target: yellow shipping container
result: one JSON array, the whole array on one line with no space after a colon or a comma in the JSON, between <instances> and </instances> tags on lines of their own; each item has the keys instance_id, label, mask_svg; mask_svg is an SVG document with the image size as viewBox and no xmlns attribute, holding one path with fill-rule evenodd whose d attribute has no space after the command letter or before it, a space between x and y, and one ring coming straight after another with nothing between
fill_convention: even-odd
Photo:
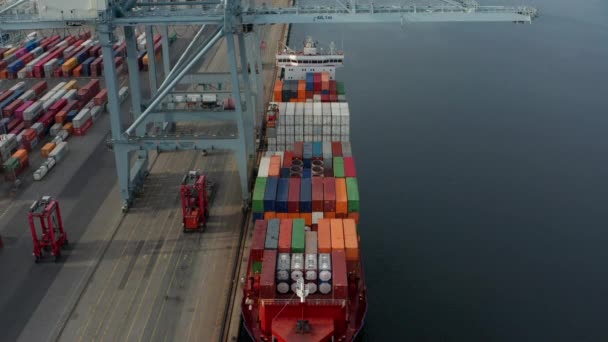
<instances>
[{"instance_id":1,"label":"yellow shipping container","mask_svg":"<svg viewBox=\"0 0 608 342\"><path fill-rule=\"evenodd\" d=\"M10 49L4 52L3 57L6 58L12 54L18 49L14 48L10 48Z\"/></svg>"},{"instance_id":2,"label":"yellow shipping container","mask_svg":"<svg viewBox=\"0 0 608 342\"><path fill-rule=\"evenodd\" d=\"M72 80L68 82L64 87L65 90L68 91L73 89L77 89L77 82L76 80Z\"/></svg>"},{"instance_id":3,"label":"yellow shipping container","mask_svg":"<svg viewBox=\"0 0 608 342\"><path fill-rule=\"evenodd\" d=\"M148 65L149 61L148 59L148 55L147 54L145 55L144 56L142 60L144 65Z\"/></svg>"},{"instance_id":4,"label":"yellow shipping container","mask_svg":"<svg viewBox=\"0 0 608 342\"><path fill-rule=\"evenodd\" d=\"M73 57L69 59L62 65L62 70L67 73L68 72L72 70L77 64L77 59Z\"/></svg>"}]
</instances>

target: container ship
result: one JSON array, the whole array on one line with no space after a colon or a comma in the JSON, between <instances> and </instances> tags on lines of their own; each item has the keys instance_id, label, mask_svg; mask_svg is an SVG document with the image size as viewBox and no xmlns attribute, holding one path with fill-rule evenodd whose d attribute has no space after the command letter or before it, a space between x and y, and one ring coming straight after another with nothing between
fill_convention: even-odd
<instances>
[{"instance_id":1,"label":"container ship","mask_svg":"<svg viewBox=\"0 0 608 342\"><path fill-rule=\"evenodd\" d=\"M242 313L244 326L251 338L256 341L353 341L363 326L367 308L366 288L359 242L359 193L355 164L350 141L350 110L345 96L344 85L336 80L335 69L343 64L344 55L336 50L332 42L325 52L310 38L306 38L303 50L298 52L285 48L276 55L277 67L282 69L283 77L275 82L274 101L270 103L266 115L266 131L267 149L260 160L252 198L252 206L254 225L248 264L247 277L243 290Z\"/></svg>"}]
</instances>

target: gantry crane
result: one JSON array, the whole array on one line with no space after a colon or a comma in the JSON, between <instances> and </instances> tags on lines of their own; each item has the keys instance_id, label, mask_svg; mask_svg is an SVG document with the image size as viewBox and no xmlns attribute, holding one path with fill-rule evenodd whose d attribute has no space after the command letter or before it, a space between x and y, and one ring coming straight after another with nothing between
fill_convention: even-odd
<instances>
[{"instance_id":1,"label":"gantry crane","mask_svg":"<svg viewBox=\"0 0 608 342\"><path fill-rule=\"evenodd\" d=\"M114 151L124 211L128 210L135 192L140 188L148 169L148 150L173 151L181 149L207 149L212 146L235 151L245 207L249 199L248 172L255 150L256 132L261 126L263 107L263 89L261 73L249 74L246 68L239 71L237 64L255 66L255 70L262 70L256 26L270 24L312 23L319 24L354 23L396 23L453 22L502 22L529 23L538 15L535 8L523 6L483 6L473 0L440 0L400 1L390 4L359 3L355 0L330 0L326 6L307 5L306 1L291 2L285 7L258 5L252 0L242 2L237 0L207 1L97 0L92 2L76 0L37 0L37 7L31 7L32 0L17 0L0 9L0 31L85 26L95 26L102 49L112 133L110 145ZM199 108L192 110L173 110L167 107L167 99L176 85L180 84L186 74L189 81L201 84L230 83L234 107L221 111ZM144 25L147 37L152 37L152 27L157 25L161 30L164 79L159 86L155 72L150 72L151 97L143 111L137 64L136 41L134 30L135 25ZM143 127L150 122L206 121L218 119L235 121L238 131L236 135L217 136L150 134ZM112 51L116 38L115 31L122 26L127 46L127 60L132 101L131 115L134 122L125 129L119 108L118 85ZM194 74L189 70L223 38L227 41L230 73ZM168 29L169 25L203 25L172 68L169 61ZM147 39L147 51L150 56L154 55L153 39ZM156 70L154 57L149 59L150 70ZM26 6L25 10L10 14L21 6ZM136 158L128 157L135 152ZM237 55L235 45L241 53Z\"/></svg>"}]
</instances>

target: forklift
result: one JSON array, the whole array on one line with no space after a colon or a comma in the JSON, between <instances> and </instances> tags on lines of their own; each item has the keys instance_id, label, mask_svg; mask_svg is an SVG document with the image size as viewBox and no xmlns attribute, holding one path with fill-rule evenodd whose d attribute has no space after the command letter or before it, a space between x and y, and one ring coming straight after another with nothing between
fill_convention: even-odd
<instances>
[{"instance_id":1,"label":"forklift","mask_svg":"<svg viewBox=\"0 0 608 342\"><path fill-rule=\"evenodd\" d=\"M206 175L202 175L196 171L189 171L184 177L181 184L182 214L183 212L183 232L190 232L201 231L205 228L209 215L209 200L208 181Z\"/></svg>"},{"instance_id":2,"label":"forklift","mask_svg":"<svg viewBox=\"0 0 608 342\"><path fill-rule=\"evenodd\" d=\"M64 229L58 202L49 196L44 196L39 200L35 201L29 208L28 217L33 243L33 254L35 263L38 263L42 258L44 253L48 253L55 258L55 262L59 261L61 256L61 249L68 245L67 235ZM36 221L39 221L40 234L39 235L36 225Z\"/></svg>"}]
</instances>

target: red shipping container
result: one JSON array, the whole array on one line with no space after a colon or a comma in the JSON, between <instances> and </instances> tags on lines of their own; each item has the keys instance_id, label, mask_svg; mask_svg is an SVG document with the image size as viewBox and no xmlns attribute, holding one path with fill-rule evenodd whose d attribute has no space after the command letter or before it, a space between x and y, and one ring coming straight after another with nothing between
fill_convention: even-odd
<instances>
[{"instance_id":1,"label":"red shipping container","mask_svg":"<svg viewBox=\"0 0 608 342\"><path fill-rule=\"evenodd\" d=\"M25 125L25 124L22 120L20 123L11 130L10 131L9 133L17 135L18 134L24 129Z\"/></svg>"},{"instance_id":2,"label":"red shipping container","mask_svg":"<svg viewBox=\"0 0 608 342\"><path fill-rule=\"evenodd\" d=\"M53 112L48 112L42 116L38 121L39 122L43 125L45 129L47 129L54 123L55 119L55 113ZM40 136L44 136L45 132L43 131Z\"/></svg>"},{"instance_id":3,"label":"red shipping container","mask_svg":"<svg viewBox=\"0 0 608 342\"><path fill-rule=\"evenodd\" d=\"M85 124L78 128L74 128L74 135L77 136L84 136L88 130L89 130L93 123L92 118L89 118L85 123Z\"/></svg>"},{"instance_id":4,"label":"red shipping container","mask_svg":"<svg viewBox=\"0 0 608 342\"><path fill-rule=\"evenodd\" d=\"M251 257L254 262L262 260L264 251L266 234L267 226L267 220L256 220L254 228L252 240L251 245Z\"/></svg>"},{"instance_id":5,"label":"red shipping container","mask_svg":"<svg viewBox=\"0 0 608 342\"><path fill-rule=\"evenodd\" d=\"M101 106L107 102L107 91L106 89L102 89L94 98L94 101L95 105L100 106Z\"/></svg>"},{"instance_id":6,"label":"red shipping container","mask_svg":"<svg viewBox=\"0 0 608 342\"><path fill-rule=\"evenodd\" d=\"M324 208L323 196L324 192L323 187L323 178L317 177L313 177L311 181L312 183L312 212L322 212Z\"/></svg>"},{"instance_id":7,"label":"red shipping container","mask_svg":"<svg viewBox=\"0 0 608 342\"><path fill-rule=\"evenodd\" d=\"M55 116L55 122L63 124L65 121L67 117L67 111L59 111Z\"/></svg>"},{"instance_id":8,"label":"red shipping container","mask_svg":"<svg viewBox=\"0 0 608 342\"><path fill-rule=\"evenodd\" d=\"M29 128L27 129L25 129L23 134L23 138L29 141L31 141L35 138L37 137L37 132L35 129Z\"/></svg>"},{"instance_id":9,"label":"red shipping container","mask_svg":"<svg viewBox=\"0 0 608 342\"><path fill-rule=\"evenodd\" d=\"M13 94L13 91L11 90L7 90L9 91L6 91L1 94L0 95L0 103L7 99L8 98Z\"/></svg>"},{"instance_id":10,"label":"red shipping container","mask_svg":"<svg viewBox=\"0 0 608 342\"><path fill-rule=\"evenodd\" d=\"M348 295L348 283L345 250L332 250L332 276L333 294L333 298L346 299Z\"/></svg>"},{"instance_id":11,"label":"red shipping container","mask_svg":"<svg viewBox=\"0 0 608 342\"><path fill-rule=\"evenodd\" d=\"M345 177L356 177L356 172L355 165L353 157L345 157L343 158L344 162L344 169Z\"/></svg>"},{"instance_id":12,"label":"red shipping container","mask_svg":"<svg viewBox=\"0 0 608 342\"><path fill-rule=\"evenodd\" d=\"M323 178L323 212L336 212L336 197L335 182L335 178L330 177Z\"/></svg>"},{"instance_id":13,"label":"red shipping container","mask_svg":"<svg viewBox=\"0 0 608 342\"><path fill-rule=\"evenodd\" d=\"M78 106L78 101L76 100L69 100L65 106L62 110L68 112L72 110L77 109L79 110L83 108L79 107Z\"/></svg>"},{"instance_id":14,"label":"red shipping container","mask_svg":"<svg viewBox=\"0 0 608 342\"><path fill-rule=\"evenodd\" d=\"M260 296L262 299L269 298L274 298L276 293L275 286L275 273L277 257L277 250L264 250L263 256L262 273L260 279Z\"/></svg>"},{"instance_id":15,"label":"red shipping container","mask_svg":"<svg viewBox=\"0 0 608 342\"><path fill-rule=\"evenodd\" d=\"M283 163L283 168L288 168L292 166L293 152L291 151L286 151L284 152Z\"/></svg>"},{"instance_id":16,"label":"red shipping container","mask_svg":"<svg viewBox=\"0 0 608 342\"><path fill-rule=\"evenodd\" d=\"M289 178L289 184L288 207L288 213L299 213L300 209L299 203L300 197L300 190L301 185L300 178Z\"/></svg>"},{"instance_id":17,"label":"red shipping container","mask_svg":"<svg viewBox=\"0 0 608 342\"><path fill-rule=\"evenodd\" d=\"M278 249L279 253L291 253L291 248L292 232L293 220L291 219L281 219L280 224L279 240L278 245Z\"/></svg>"},{"instance_id":18,"label":"red shipping container","mask_svg":"<svg viewBox=\"0 0 608 342\"><path fill-rule=\"evenodd\" d=\"M48 111L53 112L53 114L57 113L59 111L67 104L68 100L66 99L60 99L51 105L51 106Z\"/></svg>"},{"instance_id":19,"label":"red shipping container","mask_svg":"<svg viewBox=\"0 0 608 342\"><path fill-rule=\"evenodd\" d=\"M303 142L296 142L295 141L294 146L293 158L301 160L303 160Z\"/></svg>"},{"instance_id":20,"label":"red shipping container","mask_svg":"<svg viewBox=\"0 0 608 342\"><path fill-rule=\"evenodd\" d=\"M341 157L342 155L342 143L340 142L332 142L332 153L333 157Z\"/></svg>"},{"instance_id":21,"label":"red shipping container","mask_svg":"<svg viewBox=\"0 0 608 342\"><path fill-rule=\"evenodd\" d=\"M14 113L17 108L23 104L23 101L18 99L12 102L7 106L3 109L2 113L4 117L9 117L13 116Z\"/></svg>"},{"instance_id":22,"label":"red shipping container","mask_svg":"<svg viewBox=\"0 0 608 342\"><path fill-rule=\"evenodd\" d=\"M330 99L329 94L322 94L321 97L321 102L330 102Z\"/></svg>"},{"instance_id":23,"label":"red shipping container","mask_svg":"<svg viewBox=\"0 0 608 342\"><path fill-rule=\"evenodd\" d=\"M6 130L12 133L13 130L20 125L24 124L23 123L23 120L20 118L12 118L14 119L10 121Z\"/></svg>"}]
</instances>

